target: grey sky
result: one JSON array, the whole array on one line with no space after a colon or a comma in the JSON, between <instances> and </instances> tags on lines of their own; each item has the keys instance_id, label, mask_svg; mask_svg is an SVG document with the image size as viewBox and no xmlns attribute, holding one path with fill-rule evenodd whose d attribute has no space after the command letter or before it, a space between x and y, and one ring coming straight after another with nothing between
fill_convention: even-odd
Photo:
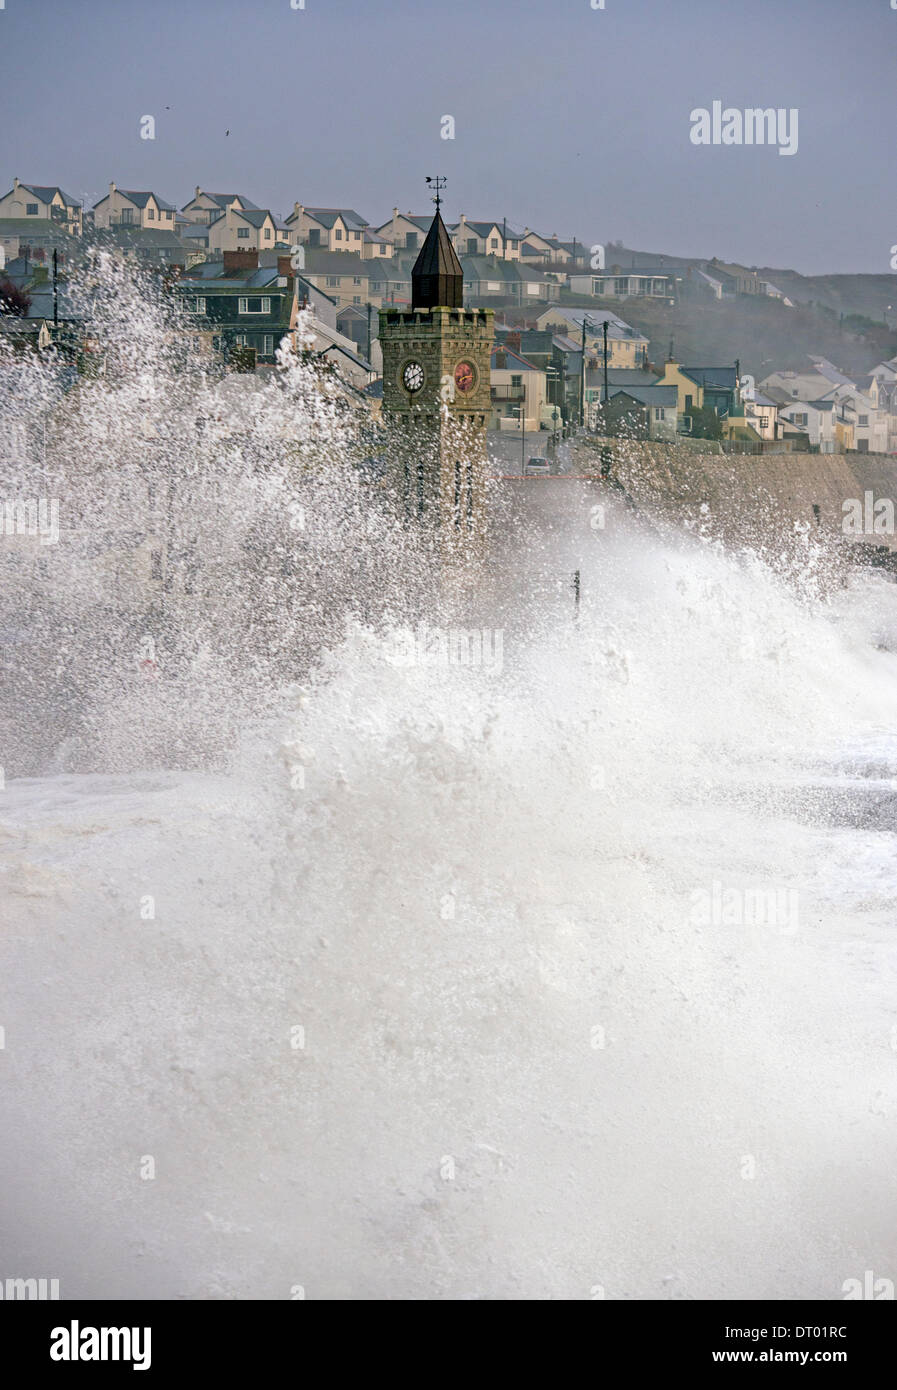
<instances>
[{"instance_id":1,"label":"grey sky","mask_svg":"<svg viewBox=\"0 0 897 1390\"><path fill-rule=\"evenodd\" d=\"M590 0L416 0L306 0L304 12L284 0L6 0L0 16L0 181L56 182L93 204L113 178L122 187L150 188L182 207L196 185L243 193L282 214L297 200L312 205L351 205L375 223L400 210L428 211L424 174L447 174L446 214L500 218L591 243L616 238L641 249L710 256L813 272L886 271L897 235L893 150L897 124L897 13L887 0L765 0L742 5L714 0L605 0L606 10L591 10ZM717 99L725 106L799 108L799 150L792 158L769 147L696 147L689 142L690 112ZM139 121L146 113L156 117L156 140L140 140ZM455 116L456 140L440 139L440 117Z\"/></svg>"}]
</instances>

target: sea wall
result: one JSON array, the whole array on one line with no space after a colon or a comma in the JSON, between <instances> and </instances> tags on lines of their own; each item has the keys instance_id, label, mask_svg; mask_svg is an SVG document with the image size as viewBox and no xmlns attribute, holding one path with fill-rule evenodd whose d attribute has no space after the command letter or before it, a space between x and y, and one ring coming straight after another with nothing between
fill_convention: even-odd
<instances>
[{"instance_id":1,"label":"sea wall","mask_svg":"<svg viewBox=\"0 0 897 1390\"><path fill-rule=\"evenodd\" d=\"M873 531L871 523L867 535L845 531L845 506L852 498L864 506L868 492L874 501L885 498L897 503L897 459L886 455L797 453L752 455L700 452L673 444L612 442L604 453L590 442L576 448L575 470L584 474L607 473L609 480L622 488L636 506L684 521L703 522L727 535L748 536L771 528L793 532L795 524L816 527L834 539L885 546L897 552L897 536Z\"/></svg>"}]
</instances>

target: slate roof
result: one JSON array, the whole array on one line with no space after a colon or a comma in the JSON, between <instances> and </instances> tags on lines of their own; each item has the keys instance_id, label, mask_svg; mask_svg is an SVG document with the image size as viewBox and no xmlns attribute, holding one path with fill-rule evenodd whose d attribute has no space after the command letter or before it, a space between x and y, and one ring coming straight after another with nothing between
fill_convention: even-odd
<instances>
[{"instance_id":1,"label":"slate roof","mask_svg":"<svg viewBox=\"0 0 897 1390\"><path fill-rule=\"evenodd\" d=\"M322 225L329 229L333 227L337 218L341 218L348 228L361 231L370 224L352 209L304 207L304 212Z\"/></svg>"},{"instance_id":2,"label":"slate roof","mask_svg":"<svg viewBox=\"0 0 897 1390\"><path fill-rule=\"evenodd\" d=\"M375 261L364 261L356 253L332 251L326 249L305 246L305 269L307 274L322 274L359 275L368 276L369 268L374 265Z\"/></svg>"},{"instance_id":3,"label":"slate roof","mask_svg":"<svg viewBox=\"0 0 897 1390\"><path fill-rule=\"evenodd\" d=\"M705 388L735 390L737 383L735 367L689 367L684 366L679 369L686 375Z\"/></svg>"},{"instance_id":4,"label":"slate roof","mask_svg":"<svg viewBox=\"0 0 897 1390\"><path fill-rule=\"evenodd\" d=\"M235 216L240 217L257 229L261 228L269 218L273 221L273 216L268 210L256 209L241 210L233 207L231 210ZM215 222L221 219L216 218Z\"/></svg>"},{"instance_id":5,"label":"slate roof","mask_svg":"<svg viewBox=\"0 0 897 1390\"><path fill-rule=\"evenodd\" d=\"M20 183L19 187L29 191L41 201L49 203L57 192L61 195L66 206L79 208L83 206L82 201L71 196L58 186L43 186ZM8 192L15 192L13 188Z\"/></svg>"},{"instance_id":6,"label":"slate roof","mask_svg":"<svg viewBox=\"0 0 897 1390\"><path fill-rule=\"evenodd\" d=\"M252 201L237 193L216 193L206 190L201 190L201 193L215 201L223 209L236 199L240 200L243 210L256 210L257 206ZM191 202L196 200L192 198Z\"/></svg>"},{"instance_id":7,"label":"slate roof","mask_svg":"<svg viewBox=\"0 0 897 1390\"><path fill-rule=\"evenodd\" d=\"M501 344L493 346L490 365L493 370L528 371L537 371L541 370L512 349ZM504 366L497 364L496 356L503 354L506 359Z\"/></svg>"},{"instance_id":8,"label":"slate roof","mask_svg":"<svg viewBox=\"0 0 897 1390\"><path fill-rule=\"evenodd\" d=\"M642 404L649 406L675 409L678 401L678 393L676 385L644 385L640 386L633 385L610 390L611 399L621 395L630 397Z\"/></svg>"}]
</instances>

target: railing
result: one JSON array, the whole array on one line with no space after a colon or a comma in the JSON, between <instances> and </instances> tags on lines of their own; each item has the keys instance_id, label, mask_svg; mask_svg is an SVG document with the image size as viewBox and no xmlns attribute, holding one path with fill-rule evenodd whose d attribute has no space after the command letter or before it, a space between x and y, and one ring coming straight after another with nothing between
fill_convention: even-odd
<instances>
[{"instance_id":1,"label":"railing","mask_svg":"<svg viewBox=\"0 0 897 1390\"><path fill-rule=\"evenodd\" d=\"M510 385L504 386L500 385L491 387L491 397L493 401L521 401L525 399L525 388L522 386L514 386Z\"/></svg>"}]
</instances>

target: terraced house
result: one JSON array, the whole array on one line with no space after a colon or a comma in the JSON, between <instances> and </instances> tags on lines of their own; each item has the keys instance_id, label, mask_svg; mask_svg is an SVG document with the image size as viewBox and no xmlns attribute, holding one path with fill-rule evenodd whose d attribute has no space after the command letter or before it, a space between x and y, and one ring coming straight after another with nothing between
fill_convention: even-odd
<instances>
[{"instance_id":1,"label":"terraced house","mask_svg":"<svg viewBox=\"0 0 897 1390\"><path fill-rule=\"evenodd\" d=\"M223 251L221 258L194 265L181 277L177 287L188 309L196 318L201 327L211 331L213 347L227 359L234 348L251 348L258 364L273 366L281 339L295 328L298 310L297 278L291 269L289 256L280 256L274 266L260 266L258 250L244 251Z\"/></svg>"}]
</instances>

